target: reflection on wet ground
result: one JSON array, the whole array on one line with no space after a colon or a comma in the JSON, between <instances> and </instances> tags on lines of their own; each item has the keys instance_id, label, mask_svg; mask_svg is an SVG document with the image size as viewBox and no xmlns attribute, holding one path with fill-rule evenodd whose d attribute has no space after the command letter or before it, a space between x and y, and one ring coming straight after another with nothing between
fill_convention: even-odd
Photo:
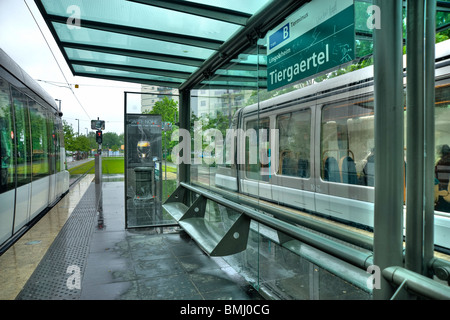
<instances>
[{"instance_id":1,"label":"reflection on wet ground","mask_svg":"<svg viewBox=\"0 0 450 320\"><path fill-rule=\"evenodd\" d=\"M94 175L86 175L80 182L76 184L64 198L59 202L10 248L0 257L0 300L10 300L15 298L31 275L51 245L65 223L94 179Z\"/></svg>"},{"instance_id":2,"label":"reflection on wet ground","mask_svg":"<svg viewBox=\"0 0 450 320\"><path fill-rule=\"evenodd\" d=\"M254 288L221 258L210 258L184 233L175 228L170 228L163 233L157 228L125 229L123 175L103 176L103 202L105 224L100 228L96 225L97 219L95 212L92 208L94 187L94 175L88 175L75 185L66 196L0 258L0 299L6 300L23 299L80 299L141 300L224 299L257 300L263 299ZM65 266L66 262L74 266L79 266L81 273L80 291L67 287L68 274ZM84 258L80 260L81 255L74 255L82 250L76 238L83 240L90 237ZM75 235L67 230L74 226L77 232L80 228L80 222L83 226L80 235ZM89 226L85 227L86 219L90 219Z\"/></svg>"}]
</instances>

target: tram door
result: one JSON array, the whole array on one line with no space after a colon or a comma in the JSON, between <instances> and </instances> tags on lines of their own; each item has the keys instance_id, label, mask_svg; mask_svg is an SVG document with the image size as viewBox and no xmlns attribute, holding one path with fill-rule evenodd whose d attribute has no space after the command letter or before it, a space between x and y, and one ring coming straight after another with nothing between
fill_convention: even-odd
<instances>
[{"instance_id":1,"label":"tram door","mask_svg":"<svg viewBox=\"0 0 450 320\"><path fill-rule=\"evenodd\" d=\"M50 179L49 198L49 204L53 203L56 198L56 185L57 181L56 174L56 163L57 159L56 155L57 139L57 130L56 125L54 122L53 115L49 113L47 119L49 138L48 144L49 150L49 175Z\"/></svg>"},{"instance_id":2,"label":"tram door","mask_svg":"<svg viewBox=\"0 0 450 320\"><path fill-rule=\"evenodd\" d=\"M30 208L31 186L31 174L32 170L31 165L31 144L29 114L27 97L23 94L13 88L12 89L12 94L14 110L15 126L15 133L13 141L16 157L15 167L16 189L16 199L14 225L14 233L18 231L18 230L30 221Z\"/></svg>"},{"instance_id":3,"label":"tram door","mask_svg":"<svg viewBox=\"0 0 450 320\"><path fill-rule=\"evenodd\" d=\"M15 190L14 167L14 147L13 145L14 129L11 105L10 100L8 83L4 79L0 78L0 154L1 158L0 195L0 245L12 235L14 216Z\"/></svg>"}]
</instances>

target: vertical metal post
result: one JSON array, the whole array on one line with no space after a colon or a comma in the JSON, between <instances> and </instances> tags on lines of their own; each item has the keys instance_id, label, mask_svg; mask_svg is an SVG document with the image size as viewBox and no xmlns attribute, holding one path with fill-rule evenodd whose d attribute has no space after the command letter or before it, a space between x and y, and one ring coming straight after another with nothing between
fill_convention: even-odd
<instances>
[{"instance_id":1,"label":"vertical metal post","mask_svg":"<svg viewBox=\"0 0 450 320\"><path fill-rule=\"evenodd\" d=\"M401 266L403 261L403 241L402 226L403 204L403 174L404 170L403 151L403 128L404 124L403 105L403 70L402 61L403 57L402 46L402 0L375 0L373 4L378 6L380 10L380 29L374 29L374 80L375 102L375 202L374 225L374 263L382 270L389 266L397 265ZM395 292L389 283L382 277L379 289L374 289L373 299L390 299Z\"/></svg>"},{"instance_id":2,"label":"vertical metal post","mask_svg":"<svg viewBox=\"0 0 450 320\"><path fill-rule=\"evenodd\" d=\"M95 156L95 182L96 204L96 210L98 214L97 221L98 219L98 223L97 227L101 229L104 226L103 209L102 184L102 165L101 148L101 144L99 144L98 151L96 155Z\"/></svg>"},{"instance_id":3,"label":"vertical metal post","mask_svg":"<svg viewBox=\"0 0 450 320\"><path fill-rule=\"evenodd\" d=\"M425 134L424 138L425 142L425 205L424 248L424 275L431 276L427 271L430 263L434 255L434 170L435 158L434 154L435 150L435 75L435 49L436 1L432 0L426 0L425 13L426 18L425 29Z\"/></svg>"},{"instance_id":4,"label":"vertical metal post","mask_svg":"<svg viewBox=\"0 0 450 320\"><path fill-rule=\"evenodd\" d=\"M412 271L422 274L423 238L424 166L424 55L424 0L408 0L407 5L407 33L406 37L407 69L407 96L406 101L407 125L407 161L406 188L407 192L406 201L406 238L405 267Z\"/></svg>"},{"instance_id":5,"label":"vertical metal post","mask_svg":"<svg viewBox=\"0 0 450 320\"><path fill-rule=\"evenodd\" d=\"M179 124L180 129L190 130L190 89L186 89L181 91L180 92L179 118ZM190 182L190 164L180 163L178 170L178 176L179 182L183 182L188 183ZM191 158L190 154L188 158ZM180 138L181 140L181 135Z\"/></svg>"}]
</instances>

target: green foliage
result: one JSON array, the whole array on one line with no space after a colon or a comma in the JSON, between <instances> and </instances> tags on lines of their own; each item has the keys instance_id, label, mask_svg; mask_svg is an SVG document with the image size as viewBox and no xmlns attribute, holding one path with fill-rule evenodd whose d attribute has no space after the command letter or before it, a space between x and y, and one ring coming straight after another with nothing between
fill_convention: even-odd
<instances>
[{"instance_id":1,"label":"green foliage","mask_svg":"<svg viewBox=\"0 0 450 320\"><path fill-rule=\"evenodd\" d=\"M74 133L72 126L68 124L64 119L63 121L63 128L65 143L65 149L68 151L77 151L88 152L91 150L98 148L94 131L89 132L87 136L83 135L78 135ZM123 143L123 133L119 135L114 132L103 133L103 139L102 148L106 150L111 149L114 151L117 151Z\"/></svg>"},{"instance_id":2,"label":"green foliage","mask_svg":"<svg viewBox=\"0 0 450 320\"><path fill-rule=\"evenodd\" d=\"M179 141L171 141L171 137L174 130L178 128L175 124L175 122L178 118L179 111L178 110L178 102L168 98L169 97L164 97L161 101L157 101L154 105L151 111L142 112L144 114L148 114L161 115L162 121L165 122L169 122L173 124L171 130L163 131L162 134L162 144L163 150L166 150L168 152L163 152L163 158L166 157L170 161L170 157L173 147L177 145Z\"/></svg>"},{"instance_id":3,"label":"green foliage","mask_svg":"<svg viewBox=\"0 0 450 320\"><path fill-rule=\"evenodd\" d=\"M71 125L69 125L64 119L63 122L63 128L65 144L65 149L68 151L77 151L76 147L75 146L75 136L74 131Z\"/></svg>"},{"instance_id":4,"label":"green foliage","mask_svg":"<svg viewBox=\"0 0 450 320\"><path fill-rule=\"evenodd\" d=\"M103 133L102 140L102 149L107 150L111 149L113 151L117 151L122 144L124 144L123 138L123 134L119 135L117 133L113 132L105 132L107 133ZM96 144L95 148L97 148L98 144ZM95 136L94 139L95 141Z\"/></svg>"},{"instance_id":5,"label":"green foliage","mask_svg":"<svg viewBox=\"0 0 450 320\"><path fill-rule=\"evenodd\" d=\"M436 43L437 43L450 39L450 28L448 29L447 29L437 33L436 36Z\"/></svg>"},{"instance_id":6,"label":"green foliage","mask_svg":"<svg viewBox=\"0 0 450 320\"><path fill-rule=\"evenodd\" d=\"M70 150L73 151L77 151L88 152L92 149L90 149L90 144L89 140L86 136L82 135L78 135L74 140L74 144L75 150Z\"/></svg>"}]
</instances>

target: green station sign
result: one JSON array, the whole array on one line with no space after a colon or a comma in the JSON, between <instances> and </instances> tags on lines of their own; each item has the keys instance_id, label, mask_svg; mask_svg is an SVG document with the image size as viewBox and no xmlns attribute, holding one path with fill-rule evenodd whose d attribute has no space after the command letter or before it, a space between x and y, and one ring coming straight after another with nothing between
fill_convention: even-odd
<instances>
[{"instance_id":1,"label":"green station sign","mask_svg":"<svg viewBox=\"0 0 450 320\"><path fill-rule=\"evenodd\" d=\"M267 84L270 91L315 75L325 71L347 63L355 59L355 40L354 7L353 0L313 0L287 18L284 22L267 34L268 54L267 61L268 65Z\"/></svg>"}]
</instances>

